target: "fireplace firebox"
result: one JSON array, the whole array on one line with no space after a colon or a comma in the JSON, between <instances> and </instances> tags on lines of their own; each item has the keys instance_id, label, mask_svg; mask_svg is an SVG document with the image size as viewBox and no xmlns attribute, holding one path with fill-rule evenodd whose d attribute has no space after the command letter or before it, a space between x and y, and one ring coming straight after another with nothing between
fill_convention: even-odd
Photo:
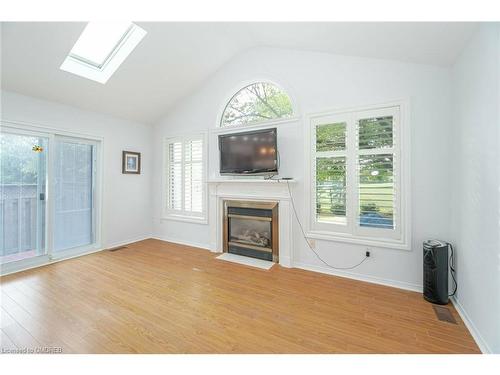
<instances>
[{"instance_id":1,"label":"fireplace firebox","mask_svg":"<svg viewBox=\"0 0 500 375\"><path fill-rule=\"evenodd\" d=\"M223 203L224 207L223 230L223 251L226 252L275 262L279 262L278 249L279 244L278 227L278 202L265 202L225 200Z\"/></svg>"}]
</instances>

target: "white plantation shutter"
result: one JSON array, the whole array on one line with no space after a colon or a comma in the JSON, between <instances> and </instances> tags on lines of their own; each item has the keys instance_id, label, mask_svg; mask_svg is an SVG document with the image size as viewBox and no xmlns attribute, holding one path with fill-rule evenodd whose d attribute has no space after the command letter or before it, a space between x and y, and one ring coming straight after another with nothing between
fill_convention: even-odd
<instances>
[{"instance_id":1,"label":"white plantation shutter","mask_svg":"<svg viewBox=\"0 0 500 375\"><path fill-rule=\"evenodd\" d=\"M359 180L359 199L358 201L359 205L358 222L360 226L365 227L394 229L395 202L394 181L394 158L393 154L381 154L379 155L360 155L358 160ZM376 174L384 177L379 180L375 180Z\"/></svg>"},{"instance_id":2,"label":"white plantation shutter","mask_svg":"<svg viewBox=\"0 0 500 375\"><path fill-rule=\"evenodd\" d=\"M203 136L167 140L166 156L167 155L166 169L167 183L167 214L200 218L204 216L205 193L204 188L204 143Z\"/></svg>"},{"instance_id":3,"label":"white plantation shutter","mask_svg":"<svg viewBox=\"0 0 500 375\"><path fill-rule=\"evenodd\" d=\"M312 179L311 202L311 230L319 234L345 238L360 239L364 241L368 239L381 242L402 243L406 241L403 225L402 195L403 191L402 180L400 106L388 107L317 115L311 117L311 175Z\"/></svg>"},{"instance_id":4,"label":"white plantation shutter","mask_svg":"<svg viewBox=\"0 0 500 375\"><path fill-rule=\"evenodd\" d=\"M182 193L183 189L182 184L182 142L175 142L168 145L168 156L169 160L167 173L168 177L168 189L167 193L168 199L168 208L175 210L182 210Z\"/></svg>"},{"instance_id":5,"label":"white plantation shutter","mask_svg":"<svg viewBox=\"0 0 500 375\"><path fill-rule=\"evenodd\" d=\"M396 204L394 163L396 158L395 151L394 133L395 115L385 115L380 113L379 117L375 114L366 116L360 114L356 122L357 145L358 199L358 209L357 222L360 227L386 229L394 229L395 225Z\"/></svg>"},{"instance_id":6,"label":"white plantation shutter","mask_svg":"<svg viewBox=\"0 0 500 375\"><path fill-rule=\"evenodd\" d=\"M315 161L316 175L315 181L316 207L316 219L320 222L329 223L346 224L346 143L347 123L340 119L328 118L323 120L319 120L315 128L315 153L316 157Z\"/></svg>"},{"instance_id":7,"label":"white plantation shutter","mask_svg":"<svg viewBox=\"0 0 500 375\"><path fill-rule=\"evenodd\" d=\"M193 212L202 213L203 209L203 143L201 139L191 140L185 143L184 185L185 186L184 201L184 210Z\"/></svg>"}]
</instances>

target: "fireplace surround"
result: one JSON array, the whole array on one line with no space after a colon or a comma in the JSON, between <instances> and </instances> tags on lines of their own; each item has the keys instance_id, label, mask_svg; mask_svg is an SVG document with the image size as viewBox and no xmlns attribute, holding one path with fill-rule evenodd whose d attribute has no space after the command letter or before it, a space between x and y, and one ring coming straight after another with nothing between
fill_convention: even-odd
<instances>
[{"instance_id":1,"label":"fireplace surround","mask_svg":"<svg viewBox=\"0 0 500 375\"><path fill-rule=\"evenodd\" d=\"M279 227L278 216L279 202L273 202L252 201L230 200L223 200L223 251L230 253L276 262L276 264L279 260Z\"/></svg>"},{"instance_id":2,"label":"fireplace surround","mask_svg":"<svg viewBox=\"0 0 500 375\"><path fill-rule=\"evenodd\" d=\"M210 247L213 252L221 254L224 250L223 230L224 224L224 201L228 200L235 201L246 201L267 203L274 202L278 203L277 208L279 218L278 225L278 232L279 238L277 254L279 254L278 263L281 267L293 267L292 235L292 211L287 184L294 184L296 180L291 180L286 182L281 180L270 180L251 178L243 179L216 178L207 180L209 189L208 196L209 200L208 204L211 208L208 213L208 219L210 223L215 223L214 228L210 230Z\"/></svg>"}]
</instances>

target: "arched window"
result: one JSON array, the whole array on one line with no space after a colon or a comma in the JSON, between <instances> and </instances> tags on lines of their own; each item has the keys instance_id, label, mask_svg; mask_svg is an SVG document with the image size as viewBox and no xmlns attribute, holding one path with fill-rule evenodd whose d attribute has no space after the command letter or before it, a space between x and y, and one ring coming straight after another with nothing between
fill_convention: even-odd
<instances>
[{"instance_id":1,"label":"arched window","mask_svg":"<svg viewBox=\"0 0 500 375\"><path fill-rule=\"evenodd\" d=\"M237 92L231 99L225 107L221 120L221 127L234 125L253 124L271 120L291 117L293 114L292 104L288 94L274 84L267 82L258 82L249 85Z\"/></svg>"}]
</instances>

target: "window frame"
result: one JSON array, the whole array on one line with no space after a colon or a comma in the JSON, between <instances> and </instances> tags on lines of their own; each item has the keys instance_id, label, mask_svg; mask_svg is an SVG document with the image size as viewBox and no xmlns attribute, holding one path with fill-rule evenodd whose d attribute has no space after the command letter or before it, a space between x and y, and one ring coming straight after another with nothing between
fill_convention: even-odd
<instances>
[{"instance_id":1,"label":"window frame","mask_svg":"<svg viewBox=\"0 0 500 375\"><path fill-rule=\"evenodd\" d=\"M354 121L356 140L358 139L358 121L364 119L386 116L392 116L393 120L393 127L392 131L393 137L393 143L392 147L386 148L361 149L356 148L355 152L356 162L356 182L354 199L356 206L354 219L358 220L360 215L359 198L359 157L366 155L381 155L390 154L394 155L393 162L394 194L394 206L395 220L393 221L395 228L392 230L369 227L354 226L354 234L358 236L367 237L391 239L400 239L401 235L402 218L400 214L401 212L401 171L402 171L400 159L401 155L401 147L399 139L401 122L398 107L387 107L389 108L367 110L355 112L355 116Z\"/></svg>"},{"instance_id":2,"label":"window frame","mask_svg":"<svg viewBox=\"0 0 500 375\"><path fill-rule=\"evenodd\" d=\"M208 224L208 204L207 185L208 145L206 132L195 133L172 137L165 138L163 144L163 165L162 204L162 220L172 220L202 224ZM185 189L184 170L186 164L184 158L184 144L193 140L202 140L202 152L202 213L184 210ZM169 207L171 181L168 174L170 163L170 159L168 150L169 145L180 141L182 144L181 178L182 182L182 205L183 209L179 210L173 209Z\"/></svg>"},{"instance_id":3,"label":"window frame","mask_svg":"<svg viewBox=\"0 0 500 375\"><path fill-rule=\"evenodd\" d=\"M410 144L408 126L409 101L403 100L383 104L329 111L306 115L306 123L304 136L307 159L305 171L306 181L311 181L306 187L305 211L307 214L306 227L307 237L312 238L358 244L370 246L406 250L410 250L411 237L410 194ZM327 123L338 122L347 119L346 134L346 212L347 224L329 224L318 222L316 218L316 126ZM394 183L395 203L394 207L395 217L395 230L376 228L367 228L359 226L358 181L359 177L358 160L359 155L370 155L390 153L394 155ZM371 149L359 150L357 146L357 119L362 119L383 115L392 115L394 119L393 134L393 147L385 149Z\"/></svg>"},{"instance_id":4,"label":"window frame","mask_svg":"<svg viewBox=\"0 0 500 375\"><path fill-rule=\"evenodd\" d=\"M263 78L243 81L233 87L228 92L220 106L216 120L216 128L225 130L234 129L245 129L248 127L258 127L270 125L278 123L285 123L299 119L299 110L292 91L289 87L286 87L276 82L275 80L263 77ZM229 104L240 91L256 83L267 83L275 86L287 94L291 104L292 109L292 113L289 117L277 118L252 123L228 125L224 126L222 124L225 111Z\"/></svg>"},{"instance_id":5,"label":"window frame","mask_svg":"<svg viewBox=\"0 0 500 375\"><path fill-rule=\"evenodd\" d=\"M100 141L94 139L77 137L65 135L55 135L53 145L53 151L54 155L59 152L59 146L58 141L63 142L88 145L93 147L92 152L92 158L91 165L92 171L91 184L92 206L91 226L92 234L91 232L92 243L81 246L71 247L61 250L55 250L55 234L52 240L52 258L54 259L65 258L68 254L70 255L78 251L78 249L95 246L98 231L97 224L98 218L97 220L96 200L100 198L98 193L99 187L99 172L98 162L99 164ZM55 164L54 167L54 179L53 183L54 197L56 193L55 189L57 185L55 179L56 179ZM56 203L55 198L53 203L54 211L54 227L55 225Z\"/></svg>"},{"instance_id":6,"label":"window frame","mask_svg":"<svg viewBox=\"0 0 500 375\"><path fill-rule=\"evenodd\" d=\"M310 160L311 170L313 173L311 176L311 196L312 202L311 206L312 214L312 219L315 224L314 226L316 230L326 232L331 231L333 227L336 233L349 233L352 229L352 224L348 219L351 209L351 194L349 194L348 188L352 183L351 178L349 161L350 127L350 117L343 112L338 114L333 114L320 117L311 118L310 125L311 138L310 153L311 157ZM346 224L334 223L322 223L317 221L316 205L317 201L316 196L316 190L317 184L316 173L317 157L345 157L346 161ZM346 127L345 150L339 151L316 151L316 132L317 126L329 124L332 123L345 123Z\"/></svg>"}]
</instances>

